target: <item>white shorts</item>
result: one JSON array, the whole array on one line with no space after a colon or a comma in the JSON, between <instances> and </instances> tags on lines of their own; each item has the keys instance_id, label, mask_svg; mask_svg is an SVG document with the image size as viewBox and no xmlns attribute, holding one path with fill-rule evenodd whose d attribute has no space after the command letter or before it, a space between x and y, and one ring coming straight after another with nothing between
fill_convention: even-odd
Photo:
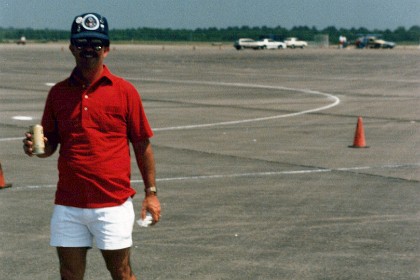
<instances>
[{"instance_id":1,"label":"white shorts","mask_svg":"<svg viewBox=\"0 0 420 280\"><path fill-rule=\"evenodd\" d=\"M125 203L119 206L102 208L88 209L71 207L59 205L55 205L53 214L51 220L51 236L50 245L56 247L92 247L94 239L98 248L102 250L115 250L127 248L132 246L132 233L135 217L132 200L130 197Z\"/></svg>"}]
</instances>

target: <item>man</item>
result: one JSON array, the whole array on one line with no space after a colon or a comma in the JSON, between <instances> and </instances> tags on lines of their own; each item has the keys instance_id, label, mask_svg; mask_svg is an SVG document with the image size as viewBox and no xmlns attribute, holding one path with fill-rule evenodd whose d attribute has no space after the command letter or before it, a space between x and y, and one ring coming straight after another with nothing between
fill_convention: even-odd
<instances>
[{"instance_id":1,"label":"man","mask_svg":"<svg viewBox=\"0 0 420 280\"><path fill-rule=\"evenodd\" d=\"M58 164L59 176L51 225L51 246L57 247L60 266L61 279L82 279L85 271L87 250L92 247L93 240L101 251L108 269L114 279L136 279L130 265L130 248L132 244L132 232L134 221L134 213L131 199L136 192L130 185L130 153L129 142L132 143L137 163L143 179L145 188L145 197L142 204L141 217L145 219L147 211L152 214L153 224L158 223L160 216L160 203L156 195L154 154L149 139L153 134L143 109L140 96L132 84L112 74L103 62L109 51L108 23L105 17L95 13L88 13L76 17L72 24L70 50L77 64L70 77L54 86L49 92L42 119L45 138L45 153L37 157L50 157L60 144ZM26 137L23 141L25 153L32 157L32 135L26 132Z\"/></svg>"}]
</instances>

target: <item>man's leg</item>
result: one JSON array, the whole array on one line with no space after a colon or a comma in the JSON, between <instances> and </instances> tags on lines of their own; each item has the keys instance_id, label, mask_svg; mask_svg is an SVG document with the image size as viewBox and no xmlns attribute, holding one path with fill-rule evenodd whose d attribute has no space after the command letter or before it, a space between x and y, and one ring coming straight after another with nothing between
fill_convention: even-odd
<instances>
[{"instance_id":1,"label":"man's leg","mask_svg":"<svg viewBox=\"0 0 420 280\"><path fill-rule=\"evenodd\" d=\"M124 248L126 249L112 250L101 250L103 256L107 267L110 272L113 279L116 280L135 280L136 278L133 273L131 268L130 259L130 248Z\"/></svg>"},{"instance_id":2,"label":"man's leg","mask_svg":"<svg viewBox=\"0 0 420 280\"><path fill-rule=\"evenodd\" d=\"M60 265L60 272L62 280L83 280L84 275L86 266L86 257L88 248L57 247L57 249Z\"/></svg>"}]
</instances>

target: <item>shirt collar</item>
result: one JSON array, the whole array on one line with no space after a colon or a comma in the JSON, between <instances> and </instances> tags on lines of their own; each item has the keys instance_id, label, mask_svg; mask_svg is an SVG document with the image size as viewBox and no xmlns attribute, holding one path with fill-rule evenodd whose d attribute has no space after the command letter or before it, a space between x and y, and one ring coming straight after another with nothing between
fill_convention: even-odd
<instances>
[{"instance_id":1,"label":"shirt collar","mask_svg":"<svg viewBox=\"0 0 420 280\"><path fill-rule=\"evenodd\" d=\"M101 75L95 83L96 84L103 81L109 82L112 86L113 82L113 75L110 71L106 65L103 65L103 70ZM77 68L75 67L72 72L70 76L69 80L72 85L85 85L85 84L84 80L81 79L77 72Z\"/></svg>"}]
</instances>

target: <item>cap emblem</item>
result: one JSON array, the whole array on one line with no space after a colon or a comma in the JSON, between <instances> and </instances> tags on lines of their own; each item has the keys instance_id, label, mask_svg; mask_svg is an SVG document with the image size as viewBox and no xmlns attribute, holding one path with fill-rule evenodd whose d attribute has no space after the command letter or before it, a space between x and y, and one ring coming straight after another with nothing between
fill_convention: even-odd
<instances>
[{"instance_id":1,"label":"cap emblem","mask_svg":"<svg viewBox=\"0 0 420 280\"><path fill-rule=\"evenodd\" d=\"M81 23L83 27L87 30L96 30L99 28L100 24L99 25L99 20L95 15L91 14L86 14L88 15L84 16ZM77 23L77 20L76 21Z\"/></svg>"}]
</instances>

